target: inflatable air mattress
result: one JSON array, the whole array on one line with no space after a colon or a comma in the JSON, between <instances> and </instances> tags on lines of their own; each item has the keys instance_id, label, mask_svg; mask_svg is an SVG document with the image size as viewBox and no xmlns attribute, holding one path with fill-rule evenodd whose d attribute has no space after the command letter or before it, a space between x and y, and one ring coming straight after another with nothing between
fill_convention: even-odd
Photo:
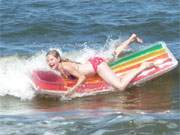
<instances>
[{"instance_id":1,"label":"inflatable air mattress","mask_svg":"<svg viewBox=\"0 0 180 135\"><path fill-rule=\"evenodd\" d=\"M158 42L154 44L153 44L149 47L145 49L133 53L127 56L123 57L120 58L113 62L109 63L109 65L115 74L119 77L129 73L127 72L138 67L143 63L143 62L148 61L159 63L159 67L157 68L153 67L149 69L145 70L131 81L129 86L140 84L157 77L168 72L176 67L178 63L177 61L164 42ZM71 87L76 84L77 79L66 79L51 71L36 70L32 72L32 79L33 85L35 89L38 93L45 94L58 95L65 94L67 91L67 87ZM112 87L109 85L104 81L97 75L94 76L90 77L89 76L86 80L76 91L78 93L93 93L107 91Z\"/></svg>"}]
</instances>

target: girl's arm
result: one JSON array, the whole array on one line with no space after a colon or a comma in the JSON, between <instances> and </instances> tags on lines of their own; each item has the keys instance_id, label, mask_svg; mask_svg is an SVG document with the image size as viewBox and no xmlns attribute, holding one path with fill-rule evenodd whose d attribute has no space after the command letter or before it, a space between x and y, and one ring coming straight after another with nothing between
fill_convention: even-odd
<instances>
[{"instance_id":1,"label":"girl's arm","mask_svg":"<svg viewBox=\"0 0 180 135\"><path fill-rule=\"evenodd\" d=\"M77 88L83 83L84 83L85 79L86 81L86 76L80 73L79 72L76 68L73 68L75 67L70 64L72 63L67 63L64 67L71 75L75 76L78 80L76 84L71 88L70 89L69 91L68 89L68 93L72 94L73 93L74 93Z\"/></svg>"}]
</instances>

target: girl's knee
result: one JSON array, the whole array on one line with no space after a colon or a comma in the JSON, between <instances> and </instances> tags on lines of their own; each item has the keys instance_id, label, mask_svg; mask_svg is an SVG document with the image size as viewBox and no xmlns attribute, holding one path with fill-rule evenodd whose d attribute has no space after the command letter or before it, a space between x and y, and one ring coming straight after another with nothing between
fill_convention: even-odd
<instances>
[{"instance_id":1,"label":"girl's knee","mask_svg":"<svg viewBox=\"0 0 180 135\"><path fill-rule=\"evenodd\" d=\"M120 86L119 88L118 86L118 90L121 91L125 91L125 87Z\"/></svg>"}]
</instances>

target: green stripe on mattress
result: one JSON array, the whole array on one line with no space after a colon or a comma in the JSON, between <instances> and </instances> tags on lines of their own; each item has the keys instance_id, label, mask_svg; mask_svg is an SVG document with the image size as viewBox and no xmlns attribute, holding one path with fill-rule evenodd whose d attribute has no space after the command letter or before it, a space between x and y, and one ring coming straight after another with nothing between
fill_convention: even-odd
<instances>
[{"instance_id":1,"label":"green stripe on mattress","mask_svg":"<svg viewBox=\"0 0 180 135\"><path fill-rule=\"evenodd\" d=\"M153 44L150 48L143 50L139 52L137 52L128 56L127 56L120 58L117 60L111 63L109 63L109 66L112 68L117 65L121 63L126 62L128 61L144 55L147 54L148 54L155 51L162 49L163 47L161 42Z\"/></svg>"}]
</instances>

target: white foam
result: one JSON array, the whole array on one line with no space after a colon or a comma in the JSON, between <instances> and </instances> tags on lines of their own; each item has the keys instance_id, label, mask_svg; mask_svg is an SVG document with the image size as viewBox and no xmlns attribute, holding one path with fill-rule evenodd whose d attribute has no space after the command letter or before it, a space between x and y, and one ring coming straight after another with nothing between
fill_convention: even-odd
<instances>
[{"instance_id":1,"label":"white foam","mask_svg":"<svg viewBox=\"0 0 180 135\"><path fill-rule=\"evenodd\" d=\"M45 57L46 53L45 51L42 51L29 58L26 58L17 56L1 57L0 60L0 96L11 95L17 97L21 99L31 99L34 97L35 93L32 87L30 76L31 72L36 69L40 69L49 70L48 66L47 66ZM69 52L63 52L58 48L52 48L54 49L58 49L62 56L63 56L82 63L92 56L112 57L111 56L113 49L114 51L115 44L119 40L107 40L107 41L104 46L102 45L101 49L97 50L87 47L89 45L85 45L85 47L81 50Z\"/></svg>"},{"instance_id":2,"label":"white foam","mask_svg":"<svg viewBox=\"0 0 180 135\"><path fill-rule=\"evenodd\" d=\"M17 56L5 57L0 59L0 96L10 95L21 98L22 99L30 99L34 96L34 92L32 88L31 87L30 78L30 74L33 69L42 68L46 68L46 66L44 58L44 53L40 53L31 58L25 59L27 58L21 58Z\"/></svg>"}]
</instances>

